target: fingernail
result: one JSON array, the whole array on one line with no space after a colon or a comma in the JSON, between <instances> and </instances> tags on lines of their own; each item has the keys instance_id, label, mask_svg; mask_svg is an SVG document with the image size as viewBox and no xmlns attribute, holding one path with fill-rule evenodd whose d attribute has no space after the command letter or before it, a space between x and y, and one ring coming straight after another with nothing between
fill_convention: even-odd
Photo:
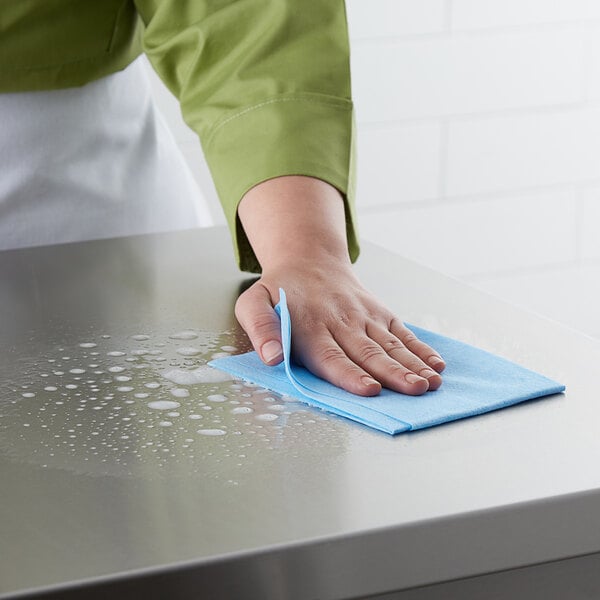
<instances>
[{"instance_id":1,"label":"fingernail","mask_svg":"<svg viewBox=\"0 0 600 600\"><path fill-rule=\"evenodd\" d=\"M432 366L441 366L445 365L445 361L437 356L433 356L428 359L429 364Z\"/></svg>"},{"instance_id":2,"label":"fingernail","mask_svg":"<svg viewBox=\"0 0 600 600\"><path fill-rule=\"evenodd\" d=\"M366 376L366 375L361 377L361 382L365 385L370 386L375 385L379 385L379 384L376 380L369 376Z\"/></svg>"},{"instance_id":3,"label":"fingernail","mask_svg":"<svg viewBox=\"0 0 600 600\"><path fill-rule=\"evenodd\" d=\"M434 370L429 368L424 368L426 369L422 369L419 373L420 376L427 379L430 377L435 376L439 376L439 374L435 371Z\"/></svg>"},{"instance_id":4,"label":"fingernail","mask_svg":"<svg viewBox=\"0 0 600 600\"><path fill-rule=\"evenodd\" d=\"M282 347L278 341L274 340L270 340L264 344L261 348L261 354L265 362L270 362L283 354Z\"/></svg>"},{"instance_id":5,"label":"fingernail","mask_svg":"<svg viewBox=\"0 0 600 600\"><path fill-rule=\"evenodd\" d=\"M425 381L425 379L424 379L418 375L413 373L407 373L404 377L407 382L413 384L421 381Z\"/></svg>"}]
</instances>

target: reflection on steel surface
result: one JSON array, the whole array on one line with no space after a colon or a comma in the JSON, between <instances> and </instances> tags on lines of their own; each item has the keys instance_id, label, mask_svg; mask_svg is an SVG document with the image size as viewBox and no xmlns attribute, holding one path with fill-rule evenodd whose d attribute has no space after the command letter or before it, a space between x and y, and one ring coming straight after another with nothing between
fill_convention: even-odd
<instances>
[{"instance_id":1,"label":"reflection on steel surface","mask_svg":"<svg viewBox=\"0 0 600 600\"><path fill-rule=\"evenodd\" d=\"M189 329L169 334L138 334L122 337L101 334L89 335L84 342L64 343L42 356L31 355L3 386L0 398L0 451L16 460L32 461L46 468L62 468L95 475L133 476L151 470L156 477L162 470L219 475L224 462L243 469L248 454L271 449L285 437L290 441L298 427L309 422L313 429L320 420L320 429L327 428L328 416L249 383L235 380L227 374L207 366L207 360L239 351L233 332L213 333ZM235 468L226 475L235 484ZM225 445L221 436L229 437Z\"/></svg>"}]
</instances>

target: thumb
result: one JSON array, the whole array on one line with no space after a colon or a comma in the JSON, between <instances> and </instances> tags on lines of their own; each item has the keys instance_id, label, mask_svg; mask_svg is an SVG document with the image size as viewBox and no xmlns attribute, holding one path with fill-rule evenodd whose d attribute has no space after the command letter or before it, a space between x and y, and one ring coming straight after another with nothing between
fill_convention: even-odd
<instances>
[{"instance_id":1,"label":"thumb","mask_svg":"<svg viewBox=\"0 0 600 600\"><path fill-rule=\"evenodd\" d=\"M281 343L280 322L271 302L271 296L268 290L258 281L241 295L236 302L235 311L236 318L249 337L253 346L266 365L274 365L280 363L283 359L283 352Z\"/></svg>"}]
</instances>

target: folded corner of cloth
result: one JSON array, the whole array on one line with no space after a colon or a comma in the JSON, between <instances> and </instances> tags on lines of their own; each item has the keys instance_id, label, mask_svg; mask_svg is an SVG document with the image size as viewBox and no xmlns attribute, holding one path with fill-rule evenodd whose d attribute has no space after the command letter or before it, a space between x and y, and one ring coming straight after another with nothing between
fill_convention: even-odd
<instances>
[{"instance_id":1,"label":"folded corner of cloth","mask_svg":"<svg viewBox=\"0 0 600 600\"><path fill-rule=\"evenodd\" d=\"M514 404L565 391L565 386L548 378L505 359L457 340L406 324L420 339L440 352L447 364L441 389L415 397L385 389L376 397L363 397L350 393L316 376L291 361L291 321L284 290L280 290L280 303L275 307L280 317L284 359L282 363L273 367L266 366L255 352L215 359L209 365L283 395L291 396L307 404L355 421L393 435L407 431L420 429L510 406Z\"/></svg>"}]
</instances>

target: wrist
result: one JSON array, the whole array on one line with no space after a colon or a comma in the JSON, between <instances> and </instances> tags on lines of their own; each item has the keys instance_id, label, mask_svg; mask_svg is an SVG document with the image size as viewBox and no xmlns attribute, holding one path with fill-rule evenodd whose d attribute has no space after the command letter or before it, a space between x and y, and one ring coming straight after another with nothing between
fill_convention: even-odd
<instances>
[{"instance_id":1,"label":"wrist","mask_svg":"<svg viewBox=\"0 0 600 600\"><path fill-rule=\"evenodd\" d=\"M322 272L325 276L329 273L346 271L353 272L352 265L347 252L339 252L326 247L305 247L295 246L293 250L289 246L280 252L261 257L261 265L263 274L293 270L297 272L312 272L317 273Z\"/></svg>"}]
</instances>

